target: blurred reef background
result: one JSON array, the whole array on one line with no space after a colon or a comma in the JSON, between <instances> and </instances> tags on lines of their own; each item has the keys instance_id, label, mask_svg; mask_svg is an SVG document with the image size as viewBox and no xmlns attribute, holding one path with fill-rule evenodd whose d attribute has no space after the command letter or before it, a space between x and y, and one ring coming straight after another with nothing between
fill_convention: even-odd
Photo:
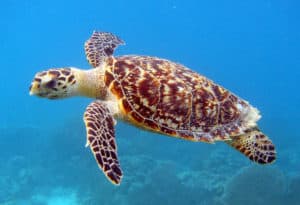
<instances>
[{"instance_id":1,"label":"blurred reef background","mask_svg":"<svg viewBox=\"0 0 300 205\"><path fill-rule=\"evenodd\" d=\"M266 205L293 205L300 203L300 109L299 81L300 77L300 35L299 14L300 2L291 0L283 1L259 0L245 1L231 0L227 1L165 0L139 1L135 0L97 1L65 1L9 0L2 3L0 10L0 48L1 59L0 63L2 78L0 82L2 113L0 120L0 205L26 205L153 205ZM50 101L29 96L28 89L34 74L38 71L52 67L71 66L82 68L89 68L83 49L83 43L91 34L93 30L101 30L115 33L125 41L126 45L117 49L116 55L133 54L157 56L179 62L211 79L245 99L260 110L263 117L259 122L259 126L275 143L278 154L278 161L270 166L260 166L252 163L238 152L222 143L211 145L203 143L194 143L143 131L121 122L117 123L117 138L119 158L124 172L124 176L121 186L113 186L98 168L90 151L84 147L86 140L82 115L91 99L77 98L54 101Z\"/></svg>"}]
</instances>

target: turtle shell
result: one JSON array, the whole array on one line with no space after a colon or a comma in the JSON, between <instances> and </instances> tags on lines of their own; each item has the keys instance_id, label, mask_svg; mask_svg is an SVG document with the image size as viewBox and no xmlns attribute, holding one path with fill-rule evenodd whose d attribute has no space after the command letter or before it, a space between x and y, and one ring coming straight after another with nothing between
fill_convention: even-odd
<instances>
[{"instance_id":1,"label":"turtle shell","mask_svg":"<svg viewBox=\"0 0 300 205\"><path fill-rule=\"evenodd\" d=\"M212 142L216 140L227 140L232 136L242 134L246 128L243 124L243 120L244 110L248 109L249 104L215 83L203 76L179 64L166 60L158 58L145 56L123 56L115 58L110 57L107 62L104 81L107 87L118 99L120 108L127 120L141 127L165 134L195 141L199 141Z\"/></svg>"}]
</instances>

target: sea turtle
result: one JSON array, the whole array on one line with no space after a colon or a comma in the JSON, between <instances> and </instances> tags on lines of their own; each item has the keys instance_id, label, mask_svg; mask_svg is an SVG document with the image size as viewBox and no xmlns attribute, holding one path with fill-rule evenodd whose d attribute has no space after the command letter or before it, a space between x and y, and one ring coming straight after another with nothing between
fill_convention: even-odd
<instances>
[{"instance_id":1,"label":"sea turtle","mask_svg":"<svg viewBox=\"0 0 300 205\"><path fill-rule=\"evenodd\" d=\"M84 114L84 120L86 128L87 140L86 146L90 147L99 167L113 184L120 184L122 177L122 173L117 155L117 150L114 127L118 118L141 128L167 135L197 142L201 141L211 143L218 141L224 141L245 155L251 160L260 164L272 163L276 157L275 147L269 138L259 130L256 123L260 117L258 110L242 99L212 81L180 64L156 57L131 55L114 57L113 53L118 45L124 45L123 41L112 33L95 31L85 43L85 50L88 61L94 67L89 70L82 70L74 67L54 68L36 74L30 86L30 94L49 99L56 99L74 96L84 96L97 99L88 105Z\"/></svg>"}]
</instances>

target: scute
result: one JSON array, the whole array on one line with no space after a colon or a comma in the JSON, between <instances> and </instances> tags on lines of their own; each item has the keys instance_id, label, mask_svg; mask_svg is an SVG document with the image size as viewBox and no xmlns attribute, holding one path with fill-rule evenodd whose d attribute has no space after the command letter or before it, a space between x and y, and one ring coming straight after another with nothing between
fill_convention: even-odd
<instances>
[{"instance_id":1,"label":"scute","mask_svg":"<svg viewBox=\"0 0 300 205\"><path fill-rule=\"evenodd\" d=\"M165 60L157 58L144 56L123 56L110 60L110 66L107 66L106 73L105 82L109 89L118 99L122 111L129 121L141 127L169 135L191 140L196 141L201 141L212 142L216 140L226 140L233 136L243 134L243 130L247 128L243 122L242 111L250 106L249 104L213 82L181 65Z\"/></svg>"}]
</instances>

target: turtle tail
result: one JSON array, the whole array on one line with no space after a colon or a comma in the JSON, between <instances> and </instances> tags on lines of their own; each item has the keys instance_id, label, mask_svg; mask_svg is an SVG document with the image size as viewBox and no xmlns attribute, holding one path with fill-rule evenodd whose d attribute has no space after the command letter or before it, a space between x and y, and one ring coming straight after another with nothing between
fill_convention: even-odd
<instances>
[{"instance_id":1,"label":"turtle tail","mask_svg":"<svg viewBox=\"0 0 300 205\"><path fill-rule=\"evenodd\" d=\"M228 144L239 151L253 161L260 164L268 164L274 162L276 158L276 154L275 147L271 140L257 128L251 128L253 129L246 130L244 134L237 136L232 137L232 139L225 142Z\"/></svg>"}]
</instances>

